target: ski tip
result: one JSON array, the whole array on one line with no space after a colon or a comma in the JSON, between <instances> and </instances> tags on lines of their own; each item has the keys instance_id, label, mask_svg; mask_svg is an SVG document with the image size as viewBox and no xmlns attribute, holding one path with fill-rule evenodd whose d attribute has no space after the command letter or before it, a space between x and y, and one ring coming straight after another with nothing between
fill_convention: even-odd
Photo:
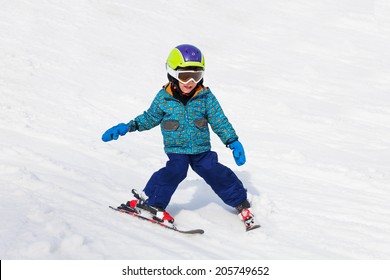
<instances>
[{"instance_id":1,"label":"ski tip","mask_svg":"<svg viewBox=\"0 0 390 280\"><path fill-rule=\"evenodd\" d=\"M176 230L178 231L185 234L204 234L204 230L202 229L195 229L193 230L184 231L182 230Z\"/></svg>"},{"instance_id":2,"label":"ski tip","mask_svg":"<svg viewBox=\"0 0 390 280\"><path fill-rule=\"evenodd\" d=\"M259 225L255 225L251 227L246 229L247 233L249 231L253 231L252 230L262 227Z\"/></svg>"}]
</instances>

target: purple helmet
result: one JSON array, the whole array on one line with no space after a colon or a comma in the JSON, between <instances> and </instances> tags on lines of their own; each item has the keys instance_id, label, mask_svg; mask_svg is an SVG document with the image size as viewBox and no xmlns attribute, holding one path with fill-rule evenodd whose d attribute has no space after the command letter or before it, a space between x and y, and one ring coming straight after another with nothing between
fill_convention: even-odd
<instances>
[{"instance_id":1,"label":"purple helmet","mask_svg":"<svg viewBox=\"0 0 390 280\"><path fill-rule=\"evenodd\" d=\"M196 47L192 45L188 44L184 44L176 47L171 51L168 57L166 62L167 66L174 70L175 70L179 67L181 68L192 67L201 68L203 71L205 68L205 62L204 57L201 51Z\"/></svg>"}]
</instances>

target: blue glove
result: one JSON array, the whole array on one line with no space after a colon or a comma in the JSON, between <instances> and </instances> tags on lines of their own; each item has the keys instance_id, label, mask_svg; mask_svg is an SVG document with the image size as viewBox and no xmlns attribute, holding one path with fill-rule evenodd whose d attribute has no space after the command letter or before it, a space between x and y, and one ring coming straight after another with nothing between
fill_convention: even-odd
<instances>
[{"instance_id":1,"label":"blue glove","mask_svg":"<svg viewBox=\"0 0 390 280\"><path fill-rule=\"evenodd\" d=\"M231 150L233 150L233 154L236 164L239 166L243 165L246 161L246 159L244 149L241 143L237 140L232 143L228 145Z\"/></svg>"},{"instance_id":2,"label":"blue glove","mask_svg":"<svg viewBox=\"0 0 390 280\"><path fill-rule=\"evenodd\" d=\"M107 130L102 136L102 140L105 142L107 142L113 140L117 140L120 134L122 136L129 132L129 127L127 124L121 123Z\"/></svg>"}]
</instances>

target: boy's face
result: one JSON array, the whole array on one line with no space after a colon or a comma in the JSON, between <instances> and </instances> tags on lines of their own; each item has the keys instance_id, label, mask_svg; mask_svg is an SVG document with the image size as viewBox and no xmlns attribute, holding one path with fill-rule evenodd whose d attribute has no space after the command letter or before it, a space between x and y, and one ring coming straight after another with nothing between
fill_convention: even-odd
<instances>
[{"instance_id":1,"label":"boy's face","mask_svg":"<svg viewBox=\"0 0 390 280\"><path fill-rule=\"evenodd\" d=\"M184 84L179 81L179 86L181 90L184 93L182 94L188 95L196 86L198 84L193 81L188 82L190 83Z\"/></svg>"}]
</instances>

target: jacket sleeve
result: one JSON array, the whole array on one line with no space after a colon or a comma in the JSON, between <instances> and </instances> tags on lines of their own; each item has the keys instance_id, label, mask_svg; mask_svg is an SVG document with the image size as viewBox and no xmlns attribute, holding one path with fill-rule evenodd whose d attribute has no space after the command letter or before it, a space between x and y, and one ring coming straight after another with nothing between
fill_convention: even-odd
<instances>
[{"instance_id":1,"label":"jacket sleeve","mask_svg":"<svg viewBox=\"0 0 390 280\"><path fill-rule=\"evenodd\" d=\"M238 137L232 125L224 113L218 101L214 95L209 91L206 105L207 109L207 118L210 125L212 129L219 137L224 144L227 145L233 142L238 139Z\"/></svg>"},{"instance_id":2,"label":"jacket sleeve","mask_svg":"<svg viewBox=\"0 0 390 280\"><path fill-rule=\"evenodd\" d=\"M137 130L140 131L148 130L153 128L159 125L163 119L164 113L160 106L162 98L160 92L154 99L149 109L142 114L136 117L134 120L137 126Z\"/></svg>"}]
</instances>

